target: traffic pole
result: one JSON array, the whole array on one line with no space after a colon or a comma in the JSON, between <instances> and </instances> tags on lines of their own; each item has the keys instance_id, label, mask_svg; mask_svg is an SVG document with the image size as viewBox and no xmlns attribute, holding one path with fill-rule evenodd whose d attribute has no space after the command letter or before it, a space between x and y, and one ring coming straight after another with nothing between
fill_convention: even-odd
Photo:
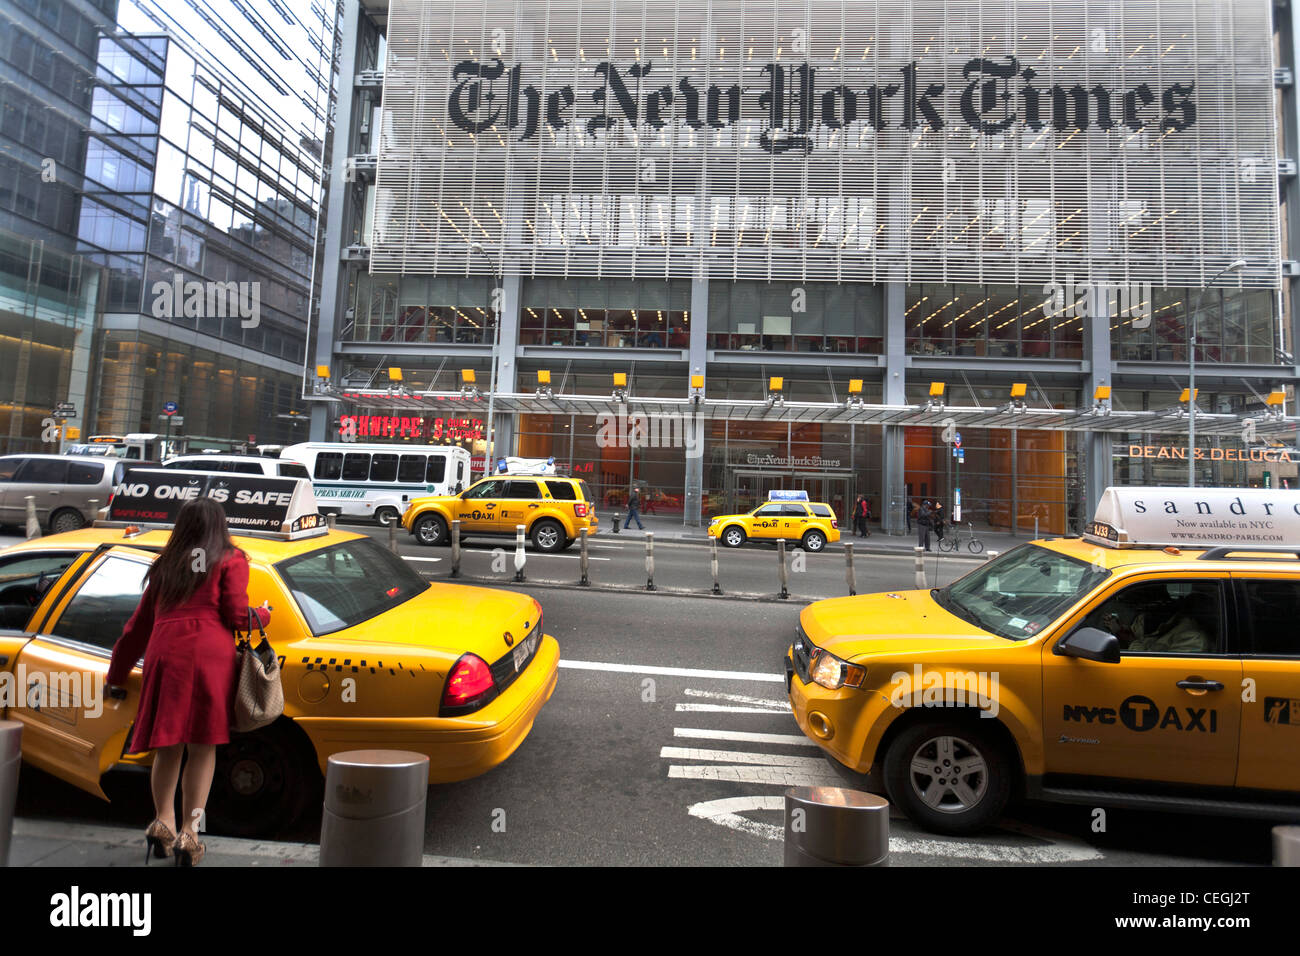
<instances>
[{"instance_id":1,"label":"traffic pole","mask_svg":"<svg viewBox=\"0 0 1300 956\"><path fill-rule=\"evenodd\" d=\"M391 553L398 554L397 536L396 531L398 519L392 519L387 523L388 537L388 547Z\"/></svg>"},{"instance_id":2,"label":"traffic pole","mask_svg":"<svg viewBox=\"0 0 1300 956\"><path fill-rule=\"evenodd\" d=\"M711 555L711 568L713 580L713 586L712 593L719 596L723 593L720 587L719 576L719 567L717 543L717 537L710 537Z\"/></svg>"},{"instance_id":3,"label":"traffic pole","mask_svg":"<svg viewBox=\"0 0 1300 956\"><path fill-rule=\"evenodd\" d=\"M654 557L653 553L654 543L654 531L645 531L646 547L646 551L645 564L647 576L647 580L646 591L652 591L656 590L653 580L654 572Z\"/></svg>"},{"instance_id":4,"label":"traffic pole","mask_svg":"<svg viewBox=\"0 0 1300 956\"><path fill-rule=\"evenodd\" d=\"M786 540L783 538L778 540L778 567L780 588L780 592L778 596L781 599L788 599L789 595L788 588L788 573L786 561Z\"/></svg>"},{"instance_id":5,"label":"traffic pole","mask_svg":"<svg viewBox=\"0 0 1300 956\"><path fill-rule=\"evenodd\" d=\"M455 518L452 522L451 541L451 559L452 563L450 577L455 578L460 576L461 551L460 532L460 520Z\"/></svg>"},{"instance_id":6,"label":"traffic pole","mask_svg":"<svg viewBox=\"0 0 1300 956\"><path fill-rule=\"evenodd\" d=\"M589 565L588 542L588 528L583 528L579 530L580 548L580 567L581 577L579 582L580 586L589 586Z\"/></svg>"},{"instance_id":7,"label":"traffic pole","mask_svg":"<svg viewBox=\"0 0 1300 956\"><path fill-rule=\"evenodd\" d=\"M336 527L336 523L337 517L335 513L331 512L326 514L326 522L329 529L333 531Z\"/></svg>"},{"instance_id":8,"label":"traffic pole","mask_svg":"<svg viewBox=\"0 0 1300 956\"><path fill-rule=\"evenodd\" d=\"M854 559L854 546L852 542L844 542L844 547L846 559L846 580L849 596L856 596L856 585Z\"/></svg>"},{"instance_id":9,"label":"traffic pole","mask_svg":"<svg viewBox=\"0 0 1300 956\"><path fill-rule=\"evenodd\" d=\"M35 501L35 496L29 495L25 496L26 506L26 538L29 540L41 536L41 530L36 510Z\"/></svg>"},{"instance_id":10,"label":"traffic pole","mask_svg":"<svg viewBox=\"0 0 1300 956\"><path fill-rule=\"evenodd\" d=\"M525 581L524 569L526 561L524 542L524 526L521 524L516 526L516 550L514 560L514 566L516 570L515 582L520 583Z\"/></svg>"},{"instance_id":11,"label":"traffic pole","mask_svg":"<svg viewBox=\"0 0 1300 956\"><path fill-rule=\"evenodd\" d=\"M926 589L926 581L924 569L924 557L925 551L923 547L919 546L913 547L914 553L915 588L919 589Z\"/></svg>"}]
</instances>

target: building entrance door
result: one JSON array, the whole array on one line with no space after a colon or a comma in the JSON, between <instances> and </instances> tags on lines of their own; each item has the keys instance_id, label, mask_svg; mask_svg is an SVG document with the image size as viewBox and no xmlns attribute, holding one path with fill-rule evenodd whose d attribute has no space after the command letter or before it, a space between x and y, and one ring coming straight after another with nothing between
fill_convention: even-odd
<instances>
[{"instance_id":1,"label":"building entrance door","mask_svg":"<svg viewBox=\"0 0 1300 956\"><path fill-rule=\"evenodd\" d=\"M849 519L852 501L850 494L850 477L848 473L816 472L736 471L732 473L731 493L736 513L748 512L767 500L769 492L776 490L802 490L808 493L809 500L830 504L841 524Z\"/></svg>"}]
</instances>

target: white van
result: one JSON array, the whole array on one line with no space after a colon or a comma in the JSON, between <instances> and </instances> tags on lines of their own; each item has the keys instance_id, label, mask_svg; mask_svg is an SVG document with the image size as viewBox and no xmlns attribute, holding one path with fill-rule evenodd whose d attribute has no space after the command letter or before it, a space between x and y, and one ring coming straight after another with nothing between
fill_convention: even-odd
<instances>
[{"instance_id":1,"label":"white van","mask_svg":"<svg viewBox=\"0 0 1300 956\"><path fill-rule=\"evenodd\" d=\"M399 518L413 497L459 494L469 482L471 457L467 450L457 446L422 446L346 443L303 443L285 447L280 454L285 459L302 463L311 475L320 512L349 517L372 518L384 525Z\"/></svg>"},{"instance_id":2,"label":"white van","mask_svg":"<svg viewBox=\"0 0 1300 956\"><path fill-rule=\"evenodd\" d=\"M284 459L263 456L210 454L201 454L181 456L168 460L163 468L205 472L216 472L311 479L310 472L300 463Z\"/></svg>"}]
</instances>

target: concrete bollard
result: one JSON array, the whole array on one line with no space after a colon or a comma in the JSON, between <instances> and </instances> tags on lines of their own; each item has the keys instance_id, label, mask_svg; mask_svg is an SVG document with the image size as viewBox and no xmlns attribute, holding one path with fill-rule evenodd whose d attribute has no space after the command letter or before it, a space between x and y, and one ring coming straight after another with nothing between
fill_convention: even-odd
<instances>
[{"instance_id":1,"label":"concrete bollard","mask_svg":"<svg viewBox=\"0 0 1300 956\"><path fill-rule=\"evenodd\" d=\"M646 547L646 552L645 563L647 578L646 591L652 591L656 590L653 580L654 574L654 531L645 531Z\"/></svg>"},{"instance_id":2,"label":"concrete bollard","mask_svg":"<svg viewBox=\"0 0 1300 956\"><path fill-rule=\"evenodd\" d=\"M588 531L586 527L579 530L580 546L580 586L590 586L589 575Z\"/></svg>"},{"instance_id":3,"label":"concrete bollard","mask_svg":"<svg viewBox=\"0 0 1300 956\"><path fill-rule=\"evenodd\" d=\"M0 720L0 868L7 867L12 834L12 824L18 786L18 778L21 761L21 742L22 724L16 721Z\"/></svg>"},{"instance_id":4,"label":"concrete bollard","mask_svg":"<svg viewBox=\"0 0 1300 956\"><path fill-rule=\"evenodd\" d=\"M844 542L843 545L845 551L846 561L846 580L849 596L856 596L856 582L854 560L854 546L852 542Z\"/></svg>"},{"instance_id":5,"label":"concrete bollard","mask_svg":"<svg viewBox=\"0 0 1300 956\"><path fill-rule=\"evenodd\" d=\"M712 593L719 596L723 593L720 587L719 572L719 565L717 543L717 537L710 537L711 557L710 561L713 580L713 586Z\"/></svg>"},{"instance_id":6,"label":"concrete bollard","mask_svg":"<svg viewBox=\"0 0 1300 956\"><path fill-rule=\"evenodd\" d=\"M333 531L336 527L337 516L335 513L331 512L326 514L326 522L329 529Z\"/></svg>"},{"instance_id":7,"label":"concrete bollard","mask_svg":"<svg viewBox=\"0 0 1300 956\"><path fill-rule=\"evenodd\" d=\"M993 561L999 556L1000 552L996 551L987 551L986 554L986 562Z\"/></svg>"},{"instance_id":8,"label":"concrete bollard","mask_svg":"<svg viewBox=\"0 0 1300 956\"><path fill-rule=\"evenodd\" d=\"M850 866L888 866L889 840L889 802L882 797L855 790L835 787L795 787L785 791L784 865L789 867Z\"/></svg>"},{"instance_id":9,"label":"concrete bollard","mask_svg":"<svg viewBox=\"0 0 1300 956\"><path fill-rule=\"evenodd\" d=\"M451 568L450 577L455 578L460 576L461 551L460 530L460 520L455 518L452 522L451 537Z\"/></svg>"},{"instance_id":10,"label":"concrete bollard","mask_svg":"<svg viewBox=\"0 0 1300 956\"><path fill-rule=\"evenodd\" d=\"M524 538L525 527L521 524L516 526L516 549L514 559L514 565L516 572L514 580L519 584L525 581L524 569L526 561Z\"/></svg>"},{"instance_id":11,"label":"concrete bollard","mask_svg":"<svg viewBox=\"0 0 1300 956\"><path fill-rule=\"evenodd\" d=\"M398 554L397 533L397 527L400 519L393 519L388 522L387 528L388 536L388 548L393 554Z\"/></svg>"},{"instance_id":12,"label":"concrete bollard","mask_svg":"<svg viewBox=\"0 0 1300 956\"><path fill-rule=\"evenodd\" d=\"M319 857L319 866L420 866L422 862L429 766L429 757L411 752L387 750L360 750L333 754L328 760Z\"/></svg>"},{"instance_id":13,"label":"concrete bollard","mask_svg":"<svg viewBox=\"0 0 1300 956\"><path fill-rule=\"evenodd\" d=\"M25 532L27 540L42 536L35 505L35 496L30 495L25 496L26 506L26 527Z\"/></svg>"},{"instance_id":14,"label":"concrete bollard","mask_svg":"<svg viewBox=\"0 0 1300 956\"><path fill-rule=\"evenodd\" d=\"M781 599L788 599L789 595L788 588L788 572L786 560L786 540L782 538L778 540L778 567L780 588L780 592L778 596Z\"/></svg>"},{"instance_id":15,"label":"concrete bollard","mask_svg":"<svg viewBox=\"0 0 1300 956\"><path fill-rule=\"evenodd\" d=\"M1272 831L1273 853L1273 866L1278 867L1300 867L1300 826L1294 825L1275 826ZM0 813L4 807L0 804ZM0 856L0 863L4 858Z\"/></svg>"},{"instance_id":16,"label":"concrete bollard","mask_svg":"<svg viewBox=\"0 0 1300 956\"><path fill-rule=\"evenodd\" d=\"M925 551L923 547L919 546L913 547L914 555L914 562L915 580L914 585L916 589L926 589L926 582L924 568L924 557Z\"/></svg>"}]
</instances>

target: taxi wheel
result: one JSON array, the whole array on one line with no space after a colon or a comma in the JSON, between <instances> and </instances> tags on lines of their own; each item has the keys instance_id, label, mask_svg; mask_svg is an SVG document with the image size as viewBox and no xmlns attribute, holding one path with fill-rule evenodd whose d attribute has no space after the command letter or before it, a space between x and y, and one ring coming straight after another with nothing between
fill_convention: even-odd
<instances>
[{"instance_id":1,"label":"taxi wheel","mask_svg":"<svg viewBox=\"0 0 1300 956\"><path fill-rule=\"evenodd\" d=\"M62 509L53 513L49 520L49 529L51 534L58 534L78 530L87 525L84 517L77 511L70 509Z\"/></svg>"},{"instance_id":2,"label":"taxi wheel","mask_svg":"<svg viewBox=\"0 0 1300 956\"><path fill-rule=\"evenodd\" d=\"M563 549L566 536L562 527L556 522L552 520L543 520L536 523L531 530L531 538L534 546L539 552L550 553L557 552Z\"/></svg>"},{"instance_id":3,"label":"taxi wheel","mask_svg":"<svg viewBox=\"0 0 1300 956\"><path fill-rule=\"evenodd\" d=\"M822 551L826 545L826 539L824 534L820 531L810 530L804 536L802 540L802 546L805 551L814 553Z\"/></svg>"},{"instance_id":4,"label":"taxi wheel","mask_svg":"<svg viewBox=\"0 0 1300 956\"><path fill-rule=\"evenodd\" d=\"M219 834L245 837L274 835L283 831L305 815L319 817L319 806L313 806L322 794L323 781L309 741L288 719L283 717L269 726L252 733L231 735L231 741L218 749L216 766L207 813L211 830Z\"/></svg>"},{"instance_id":5,"label":"taxi wheel","mask_svg":"<svg viewBox=\"0 0 1300 956\"><path fill-rule=\"evenodd\" d=\"M577 539L573 538L566 538L560 550L569 550L573 546Z\"/></svg>"},{"instance_id":6,"label":"taxi wheel","mask_svg":"<svg viewBox=\"0 0 1300 956\"><path fill-rule=\"evenodd\" d=\"M736 548L742 546L746 539L746 534L739 526L730 526L724 530L721 536L722 543L727 547Z\"/></svg>"},{"instance_id":7,"label":"taxi wheel","mask_svg":"<svg viewBox=\"0 0 1300 956\"><path fill-rule=\"evenodd\" d=\"M447 528L443 519L435 515L430 515L418 519L414 526L414 536L421 545L431 546L445 544L448 539Z\"/></svg>"},{"instance_id":8,"label":"taxi wheel","mask_svg":"<svg viewBox=\"0 0 1300 956\"><path fill-rule=\"evenodd\" d=\"M905 729L891 745L884 761L885 785L891 800L902 809L911 820L931 831L949 834L966 834L979 830L998 819L1010 796L1012 770L1004 748L988 733L971 722L949 721L927 721Z\"/></svg>"},{"instance_id":9,"label":"taxi wheel","mask_svg":"<svg viewBox=\"0 0 1300 956\"><path fill-rule=\"evenodd\" d=\"M386 527L395 521L400 520L400 516L397 510L391 507L381 507L375 511L374 516L380 525Z\"/></svg>"}]
</instances>

